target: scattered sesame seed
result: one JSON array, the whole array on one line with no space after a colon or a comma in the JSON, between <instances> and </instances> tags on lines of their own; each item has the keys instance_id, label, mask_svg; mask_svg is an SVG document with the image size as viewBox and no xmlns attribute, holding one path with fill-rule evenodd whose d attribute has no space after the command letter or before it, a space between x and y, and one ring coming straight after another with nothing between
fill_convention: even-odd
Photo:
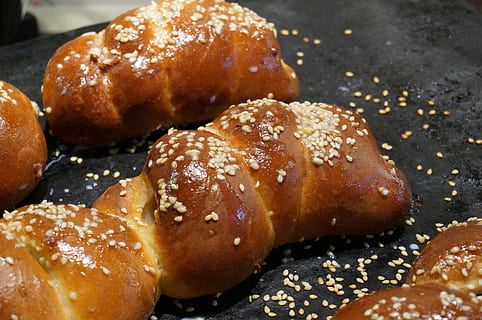
<instances>
[{"instance_id":1,"label":"scattered sesame seed","mask_svg":"<svg viewBox=\"0 0 482 320\"><path fill-rule=\"evenodd\" d=\"M349 71L347 71L346 73L345 71L345 76L350 78L353 77L354 77L354 73Z\"/></svg>"}]
</instances>

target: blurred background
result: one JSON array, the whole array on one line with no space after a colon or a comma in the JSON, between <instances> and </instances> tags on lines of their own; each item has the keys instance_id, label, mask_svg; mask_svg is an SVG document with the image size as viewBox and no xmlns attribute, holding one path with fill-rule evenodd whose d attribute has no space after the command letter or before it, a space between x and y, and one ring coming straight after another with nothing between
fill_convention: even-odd
<instances>
[{"instance_id":1,"label":"blurred background","mask_svg":"<svg viewBox=\"0 0 482 320\"><path fill-rule=\"evenodd\" d=\"M16 42L35 37L39 35L58 33L100 23L109 21L118 15L130 9L145 5L152 0L0 0L0 45ZM465 0L480 12L482 12L482 0ZM407 1L407 5L410 6L410 1Z\"/></svg>"}]
</instances>

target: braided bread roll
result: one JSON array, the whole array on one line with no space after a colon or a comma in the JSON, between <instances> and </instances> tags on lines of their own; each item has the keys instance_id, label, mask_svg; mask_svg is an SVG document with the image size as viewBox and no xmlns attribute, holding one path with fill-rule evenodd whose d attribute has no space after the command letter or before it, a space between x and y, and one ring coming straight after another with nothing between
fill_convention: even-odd
<instances>
[{"instance_id":1,"label":"braided bread roll","mask_svg":"<svg viewBox=\"0 0 482 320\"><path fill-rule=\"evenodd\" d=\"M37 117L37 113L31 100L16 87L4 81L0 81L0 170L2 177L0 180L0 213L6 209L10 209L26 197L35 188L43 174L47 159L47 147L43 131Z\"/></svg>"},{"instance_id":2,"label":"braided bread roll","mask_svg":"<svg viewBox=\"0 0 482 320\"><path fill-rule=\"evenodd\" d=\"M482 218L471 218L466 221L452 224L428 243L417 258L412 267L408 276L407 283L413 284L437 283L444 286L453 287L466 292L472 292L476 294L482 294Z\"/></svg>"},{"instance_id":3,"label":"braided bread roll","mask_svg":"<svg viewBox=\"0 0 482 320\"><path fill-rule=\"evenodd\" d=\"M340 309L332 318L332 320L354 320L387 319L401 320L410 319L423 319L464 320L478 320L482 319L482 305L477 298L466 293L433 283L432 284L398 287L388 289L380 290L360 298Z\"/></svg>"},{"instance_id":4,"label":"braided bread roll","mask_svg":"<svg viewBox=\"0 0 482 320\"><path fill-rule=\"evenodd\" d=\"M394 227L402 222L410 207L411 193L403 174L390 162L382 158L375 140L364 119L357 114L336 106L319 103L285 103L269 99L257 100L231 107L209 124L196 130L173 130L159 139L151 149L141 174L112 186L94 203L94 207L101 211L121 216L142 228L158 254L163 294L177 298L185 298L214 293L233 287L258 269L272 248L288 242L337 234L363 234L380 232Z\"/></svg>"},{"instance_id":5,"label":"braided bread roll","mask_svg":"<svg viewBox=\"0 0 482 320\"><path fill-rule=\"evenodd\" d=\"M141 235L118 217L105 214L92 209L73 205L56 205L44 202L40 204L27 206L10 213L6 213L0 221L0 319L56 319L60 320L115 319L131 320L148 318L152 311L160 293L159 284L160 271L144 235Z\"/></svg>"},{"instance_id":6,"label":"braided bread roll","mask_svg":"<svg viewBox=\"0 0 482 320\"><path fill-rule=\"evenodd\" d=\"M294 70L283 62L273 25L253 12L234 3L229 3L222 0L165 0L129 11L115 18L105 29L98 33L87 33L67 43L57 50L50 60L46 69L43 84L43 103L52 134L64 142L77 145L88 146L107 144L128 136L143 135L162 128L211 120L230 105L253 99L270 96L283 101L295 100L299 93L299 84Z\"/></svg>"}]
</instances>

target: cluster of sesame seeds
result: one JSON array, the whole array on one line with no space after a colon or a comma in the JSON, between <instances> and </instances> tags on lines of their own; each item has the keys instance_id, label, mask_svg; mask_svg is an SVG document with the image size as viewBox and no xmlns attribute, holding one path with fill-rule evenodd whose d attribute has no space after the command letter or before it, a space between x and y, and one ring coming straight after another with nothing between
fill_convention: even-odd
<instances>
[{"instance_id":1,"label":"cluster of sesame seeds","mask_svg":"<svg viewBox=\"0 0 482 320\"><path fill-rule=\"evenodd\" d=\"M334 164L334 158L341 158L341 149L343 144L352 145L356 143L356 139L352 137L347 137L345 142L340 134L347 129L346 125L340 126L340 115L350 121L353 127L359 126L351 112L347 110L343 112L341 108L336 108L336 113L332 111L333 106L320 103L315 104L303 103L291 103L288 107L297 117L297 129L294 134L296 138L301 140L304 145L312 154L311 160L317 166L326 163L333 168ZM360 137L368 135L367 129L357 130L357 132ZM352 162L353 158L350 154L345 155L348 162Z\"/></svg>"},{"instance_id":2,"label":"cluster of sesame seeds","mask_svg":"<svg viewBox=\"0 0 482 320\"><path fill-rule=\"evenodd\" d=\"M415 282L418 276L428 275L432 276L436 275L446 282L452 281L448 273L454 274L454 272L459 273L465 281L464 286L470 290L475 290L476 286L482 286L482 280L479 278L470 278L472 273L477 273L480 277L482 274L482 268L475 270L477 263L471 259L461 259L459 255L475 255L482 249L476 243L461 247L455 243L444 255L443 259L435 262L430 268L426 269L422 266L418 267L417 269L413 270L412 281ZM444 232L448 229L454 227L465 227L469 221L482 221L481 218L472 217L463 222L453 221L448 226L438 223L436 225L437 231ZM422 241L429 240L428 236L423 236ZM416 235L418 239L420 236Z\"/></svg>"},{"instance_id":3,"label":"cluster of sesame seeds","mask_svg":"<svg viewBox=\"0 0 482 320\"><path fill-rule=\"evenodd\" d=\"M103 227L104 222L100 214L94 209L89 209L88 214L84 217L82 221L76 223L74 220L81 209L86 207L82 205L55 205L44 200L41 204L31 205L20 211L16 210L11 212L4 213L3 219L0 223L0 229L5 231L9 240L18 239L18 245L27 247L39 253L38 261L46 267L50 267L53 262L58 261L61 265L65 265L71 262L77 262L75 256L70 257L70 253L61 251L55 251L50 256L46 255L47 248L47 244L38 243L35 239L38 235L33 237L29 234L36 235L39 231L38 227L46 221L52 222L52 227L46 230L43 234L45 238L60 234L67 232L73 232L78 239L83 239L86 245L101 245L105 247L118 248L127 248L127 242L114 240L113 236L117 234L123 234L127 231L127 227L120 223L116 229L110 229L100 232ZM82 260L82 264L87 268L99 267L97 263L85 260ZM100 266L102 272L106 275L110 275L110 270L104 266ZM133 249L138 250L141 248L140 243L136 243Z\"/></svg>"},{"instance_id":4,"label":"cluster of sesame seeds","mask_svg":"<svg viewBox=\"0 0 482 320\"><path fill-rule=\"evenodd\" d=\"M151 63L157 63L162 57L162 50L191 38L204 45L213 35L220 36L226 30L230 32L239 32L255 38L261 36L261 30L275 32L274 25L252 11L237 4L216 0L212 3L208 1L178 0L180 1L160 1L138 8L133 15L125 16L122 21L115 20L108 26L107 30L120 45L144 41L143 37L147 29L153 29L149 34L155 35L148 42L145 47ZM180 37L186 30L178 29L177 19L189 21L196 27L198 35L191 37ZM141 46L130 52L124 52L122 57L131 63L135 63L140 55ZM100 63L104 65L110 65L120 53L111 51L112 57L106 55Z\"/></svg>"},{"instance_id":5,"label":"cluster of sesame seeds","mask_svg":"<svg viewBox=\"0 0 482 320\"><path fill-rule=\"evenodd\" d=\"M10 88L5 88L4 86L4 82L2 81L0 81L0 103L11 103L17 106L18 102L10 96L10 95L14 93L14 90Z\"/></svg>"},{"instance_id":6,"label":"cluster of sesame seeds","mask_svg":"<svg viewBox=\"0 0 482 320\"><path fill-rule=\"evenodd\" d=\"M176 170L179 162L192 161L198 161L202 151L207 152L208 160L206 164L208 168L214 170L215 178L219 182L212 184L213 193L220 186L217 184L225 180L227 176L234 176L240 168L237 158L235 156L236 150L229 146L228 142L214 135L204 136L199 136L194 132L172 130L169 134L169 138L167 142L163 141L157 143L151 151L157 154L155 160L151 159L148 160L148 169L155 165L160 166L166 165L170 166L171 170ZM162 178L157 181L157 191L160 211L165 212L171 207L176 210L178 214L174 219L177 222L183 222L182 214L187 212L188 208L174 195L179 186ZM219 214L213 211L204 217L204 222L217 222L219 219ZM181 154L177 150L180 146L180 138L185 138L182 142L187 149ZM239 189L244 192L245 186L240 184ZM240 245L238 241L234 240L234 246Z\"/></svg>"},{"instance_id":7,"label":"cluster of sesame seeds","mask_svg":"<svg viewBox=\"0 0 482 320\"><path fill-rule=\"evenodd\" d=\"M412 299L408 299L402 292L402 296L394 296L382 298L377 301L363 312L363 316L369 319L385 319L385 310L389 310L388 318L399 319L419 319L421 316L426 314L423 301L419 301L413 302ZM452 317L455 309L468 315L474 311L470 305L465 303L461 297L443 290L438 295L438 299L442 307L438 316L443 317ZM456 320L466 320L471 319L467 316L458 316ZM401 290L407 290L407 295L410 289L411 288L407 287Z\"/></svg>"},{"instance_id":8,"label":"cluster of sesame seeds","mask_svg":"<svg viewBox=\"0 0 482 320\"><path fill-rule=\"evenodd\" d=\"M166 183L164 179L158 179L158 189L157 193L159 194L159 203L158 207L160 211L165 212L171 207L177 211L178 215L174 217L174 221L178 222L182 222L183 218L182 214L187 212L187 208L182 202L178 201L177 197L170 195L169 190L172 190L172 188L168 188L168 184Z\"/></svg>"}]
</instances>

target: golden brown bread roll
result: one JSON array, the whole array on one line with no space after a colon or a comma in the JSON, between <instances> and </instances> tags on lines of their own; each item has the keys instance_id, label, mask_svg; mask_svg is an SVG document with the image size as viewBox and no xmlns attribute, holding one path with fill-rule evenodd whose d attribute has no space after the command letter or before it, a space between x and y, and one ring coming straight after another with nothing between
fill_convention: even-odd
<instances>
[{"instance_id":1,"label":"golden brown bread roll","mask_svg":"<svg viewBox=\"0 0 482 320\"><path fill-rule=\"evenodd\" d=\"M290 101L297 98L299 91L298 80L294 71L282 61L280 48L276 38L274 26L253 12L236 4L218 0L165 0L129 11L117 17L102 32L85 34L60 47L51 59L46 69L43 85L43 102L52 134L66 143L87 146L106 144L116 141L123 137L146 134L161 128L167 129L175 125L211 120L230 105L253 99L270 96L283 101Z\"/></svg>"},{"instance_id":2,"label":"golden brown bread roll","mask_svg":"<svg viewBox=\"0 0 482 320\"><path fill-rule=\"evenodd\" d=\"M414 284L437 283L446 286L453 287L466 292L472 292L476 294L482 294L482 218L471 218L466 221L450 225L446 230L439 234L427 244L413 265L411 270L408 276L407 283Z\"/></svg>"},{"instance_id":3,"label":"golden brown bread roll","mask_svg":"<svg viewBox=\"0 0 482 320\"><path fill-rule=\"evenodd\" d=\"M154 307L160 293L159 282L160 271L157 267L156 259L146 242L146 238L119 218L79 206L71 205L56 205L45 202L40 204L27 206L10 213L6 213L0 221L0 319L57 319L62 320L111 319L147 319Z\"/></svg>"},{"instance_id":4,"label":"golden brown bread roll","mask_svg":"<svg viewBox=\"0 0 482 320\"><path fill-rule=\"evenodd\" d=\"M47 159L47 148L44 134L37 118L37 113L30 99L17 88L6 82L0 80L0 171L2 174L0 181L0 212L11 208L26 197L35 187L41 178Z\"/></svg>"},{"instance_id":5,"label":"golden brown bread roll","mask_svg":"<svg viewBox=\"0 0 482 320\"><path fill-rule=\"evenodd\" d=\"M478 320L482 319L482 305L477 298L463 292L436 284L424 284L426 285L406 286L381 290L362 297L342 308L333 316L332 320L354 320L383 319L404 320L408 319L453 320Z\"/></svg>"},{"instance_id":6,"label":"golden brown bread roll","mask_svg":"<svg viewBox=\"0 0 482 320\"><path fill-rule=\"evenodd\" d=\"M144 229L143 234L148 235L159 256L163 294L178 298L186 298L219 292L235 286L257 269L273 247L292 241L337 234L360 234L377 233L394 227L402 222L411 205L411 192L403 174L391 163L382 158L375 140L365 121L360 115L336 106L319 103L284 103L269 99L257 100L231 107L209 124L197 130L173 130L159 139L151 149L142 172L139 176L125 180L111 187L95 202L94 207L101 211L121 216Z\"/></svg>"}]
</instances>

